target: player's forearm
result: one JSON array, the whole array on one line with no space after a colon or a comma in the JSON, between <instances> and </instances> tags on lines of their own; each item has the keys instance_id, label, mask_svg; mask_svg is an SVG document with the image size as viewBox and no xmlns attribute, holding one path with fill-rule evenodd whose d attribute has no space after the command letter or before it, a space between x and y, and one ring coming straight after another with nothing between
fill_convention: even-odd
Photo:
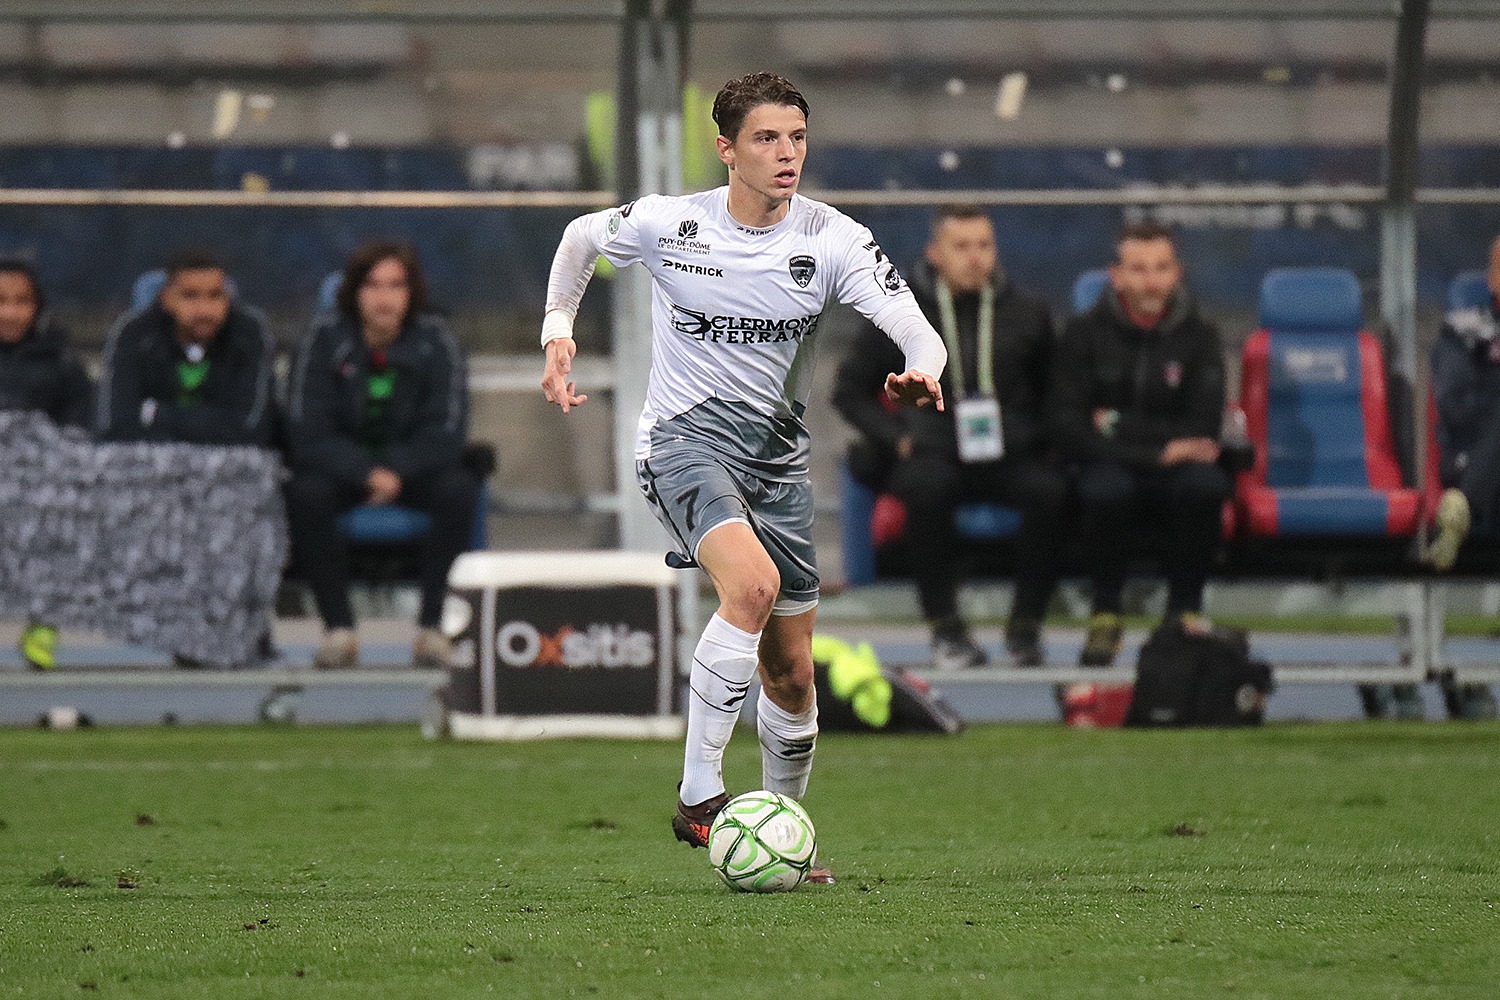
<instances>
[{"instance_id":1,"label":"player's forearm","mask_svg":"<svg viewBox=\"0 0 1500 1000\"><path fill-rule=\"evenodd\" d=\"M947 351L942 339L908 294L903 298L892 302L872 319L904 353L906 370L915 369L940 380L947 361Z\"/></svg>"},{"instance_id":2,"label":"player's forearm","mask_svg":"<svg viewBox=\"0 0 1500 1000\"><path fill-rule=\"evenodd\" d=\"M572 335L572 324L587 285L594 272L606 223L603 212L575 218L566 228L553 260L549 278L542 338L543 347L551 340Z\"/></svg>"}]
</instances>

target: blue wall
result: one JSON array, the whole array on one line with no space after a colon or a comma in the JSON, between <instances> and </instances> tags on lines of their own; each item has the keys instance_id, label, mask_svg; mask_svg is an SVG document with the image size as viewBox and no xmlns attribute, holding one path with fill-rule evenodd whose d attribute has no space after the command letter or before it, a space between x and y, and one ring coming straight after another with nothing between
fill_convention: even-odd
<instances>
[{"instance_id":1,"label":"blue wall","mask_svg":"<svg viewBox=\"0 0 1500 1000\"><path fill-rule=\"evenodd\" d=\"M64 307L97 312L122 306L135 275L158 265L174 247L204 244L225 254L247 298L279 310L310 311L319 281L363 238L390 233L414 240L426 260L437 301L457 310L539 313L552 249L574 210L510 210L22 208L0 207L0 253L34 257L54 300ZM1101 149L887 149L819 147L810 158L809 186L834 188L1094 188L1134 184L1376 184L1380 173L1379 148L1122 149L1109 158ZM163 149L100 147L0 148L0 186L26 187L239 189L251 173L278 190L459 190L469 187L463 147L432 147L383 150L308 148ZM1210 309L1252 311L1261 275L1272 266L1326 264L1350 266L1370 286L1378 273L1379 214L1372 207L1230 207L1144 209L1177 226L1192 285ZM1124 209L1010 208L995 210L1004 262L1016 278L1062 307L1077 272L1105 263ZM1484 264L1489 243L1500 227L1499 208L1423 209L1419 217L1420 297L1436 306L1452 273ZM1492 183L1500 173L1500 147L1447 147L1427 150L1422 161L1423 184L1460 187ZM930 210L855 208L849 212L871 227L893 258L908 265L921 256Z\"/></svg>"}]
</instances>

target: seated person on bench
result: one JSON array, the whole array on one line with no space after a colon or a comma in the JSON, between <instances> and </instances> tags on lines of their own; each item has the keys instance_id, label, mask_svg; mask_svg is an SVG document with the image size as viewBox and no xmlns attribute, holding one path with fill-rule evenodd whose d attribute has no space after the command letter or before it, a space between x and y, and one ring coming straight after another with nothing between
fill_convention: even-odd
<instances>
[{"instance_id":1,"label":"seated person on bench","mask_svg":"<svg viewBox=\"0 0 1500 1000\"><path fill-rule=\"evenodd\" d=\"M1069 320L1055 357L1050 400L1054 441L1078 472L1077 488L1083 515L1083 547L1093 575L1093 612L1081 657L1082 666L1111 666L1122 644L1122 592L1136 526L1147 519L1165 519L1170 531L1165 563L1168 586L1167 617L1200 628L1203 590L1221 530L1221 508L1231 489L1227 474L1220 468L1218 439L1225 399L1225 374L1218 330L1201 316L1184 286L1171 231L1154 221L1128 224L1117 238L1115 262L1109 268L1112 289L1088 312Z\"/></svg>"},{"instance_id":2,"label":"seated person on bench","mask_svg":"<svg viewBox=\"0 0 1500 1000\"><path fill-rule=\"evenodd\" d=\"M1016 589L1005 641L1018 666L1042 664L1041 625L1058 579L1058 543L1066 513L1067 485L1060 467L1053 461L1044 431L1043 395L1047 387L1054 332L1047 306L1014 285L999 267L993 223L978 206L952 205L938 210L926 253L926 265L914 274L911 286L919 306L945 338L950 361L942 379L949 408L886 408L880 403L886 372L901 369L901 353L875 326L865 323L839 371L833 402L865 438L857 447L872 467L854 471L901 499L908 510L907 534L918 557L914 572L923 613L932 628L932 664L941 670L985 664L987 654L973 642L957 608L961 546L954 525L954 508L963 501L994 501L1019 509L1022 517L1016 557ZM967 406L998 408L993 439L969 441L958 433Z\"/></svg>"},{"instance_id":3,"label":"seated person on bench","mask_svg":"<svg viewBox=\"0 0 1500 1000\"><path fill-rule=\"evenodd\" d=\"M450 565L468 547L480 483L462 462L469 408L465 357L445 320L427 309L427 285L415 248L401 241L374 241L356 250L347 263L334 314L319 317L301 345L292 367L288 404L288 426L293 474L287 493L295 560L312 589L325 629L314 663L322 669L352 668L358 661L358 643L348 591L348 543L337 527L340 514L362 503L402 504L430 515L433 527L422 540L418 629L413 648L413 665L428 668L447 667L450 643L438 628Z\"/></svg>"}]
</instances>

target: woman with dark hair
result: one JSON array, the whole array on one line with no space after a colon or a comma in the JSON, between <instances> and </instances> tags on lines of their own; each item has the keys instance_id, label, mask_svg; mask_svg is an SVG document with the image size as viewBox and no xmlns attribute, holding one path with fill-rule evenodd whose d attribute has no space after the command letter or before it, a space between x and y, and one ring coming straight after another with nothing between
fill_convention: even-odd
<instances>
[{"instance_id":1,"label":"woman with dark hair","mask_svg":"<svg viewBox=\"0 0 1500 1000\"><path fill-rule=\"evenodd\" d=\"M22 260L0 260L0 411L26 411L42 413L60 426L87 427L91 410L92 385L82 365L70 349L66 332L49 321L45 308L45 300L34 269ZM31 620L23 631L18 644L23 658L33 669L46 670L54 668L58 631L52 624Z\"/></svg>"},{"instance_id":2,"label":"woman with dark hair","mask_svg":"<svg viewBox=\"0 0 1500 1000\"><path fill-rule=\"evenodd\" d=\"M70 351L68 334L49 319L38 279L30 264L16 260L0 260L0 410L25 410L45 413L60 426L88 427L92 386L78 358Z\"/></svg>"},{"instance_id":3,"label":"woman with dark hair","mask_svg":"<svg viewBox=\"0 0 1500 1000\"><path fill-rule=\"evenodd\" d=\"M358 642L349 598L347 542L336 527L340 514L360 504L400 504L429 514L433 526L423 541L419 627L412 653L415 666L446 667L450 645L438 628L449 566L467 546L478 497L479 482L461 463L468 422L467 373L463 353L444 320L427 309L427 285L415 248L401 241L379 240L363 245L349 257L334 314L320 318L301 344L292 367L288 404L288 428L293 477L287 492L295 560L312 589L325 629L314 663L324 669L353 667L358 661Z\"/></svg>"}]
</instances>

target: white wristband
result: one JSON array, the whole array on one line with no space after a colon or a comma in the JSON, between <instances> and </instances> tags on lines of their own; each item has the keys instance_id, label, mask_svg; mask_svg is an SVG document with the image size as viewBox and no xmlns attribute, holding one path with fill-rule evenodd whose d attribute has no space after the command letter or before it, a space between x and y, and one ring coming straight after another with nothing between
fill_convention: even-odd
<instances>
[{"instance_id":1,"label":"white wristband","mask_svg":"<svg viewBox=\"0 0 1500 1000\"><path fill-rule=\"evenodd\" d=\"M544 349L551 341L564 338L573 338L573 317L558 308L545 313L540 339L541 345Z\"/></svg>"}]
</instances>

